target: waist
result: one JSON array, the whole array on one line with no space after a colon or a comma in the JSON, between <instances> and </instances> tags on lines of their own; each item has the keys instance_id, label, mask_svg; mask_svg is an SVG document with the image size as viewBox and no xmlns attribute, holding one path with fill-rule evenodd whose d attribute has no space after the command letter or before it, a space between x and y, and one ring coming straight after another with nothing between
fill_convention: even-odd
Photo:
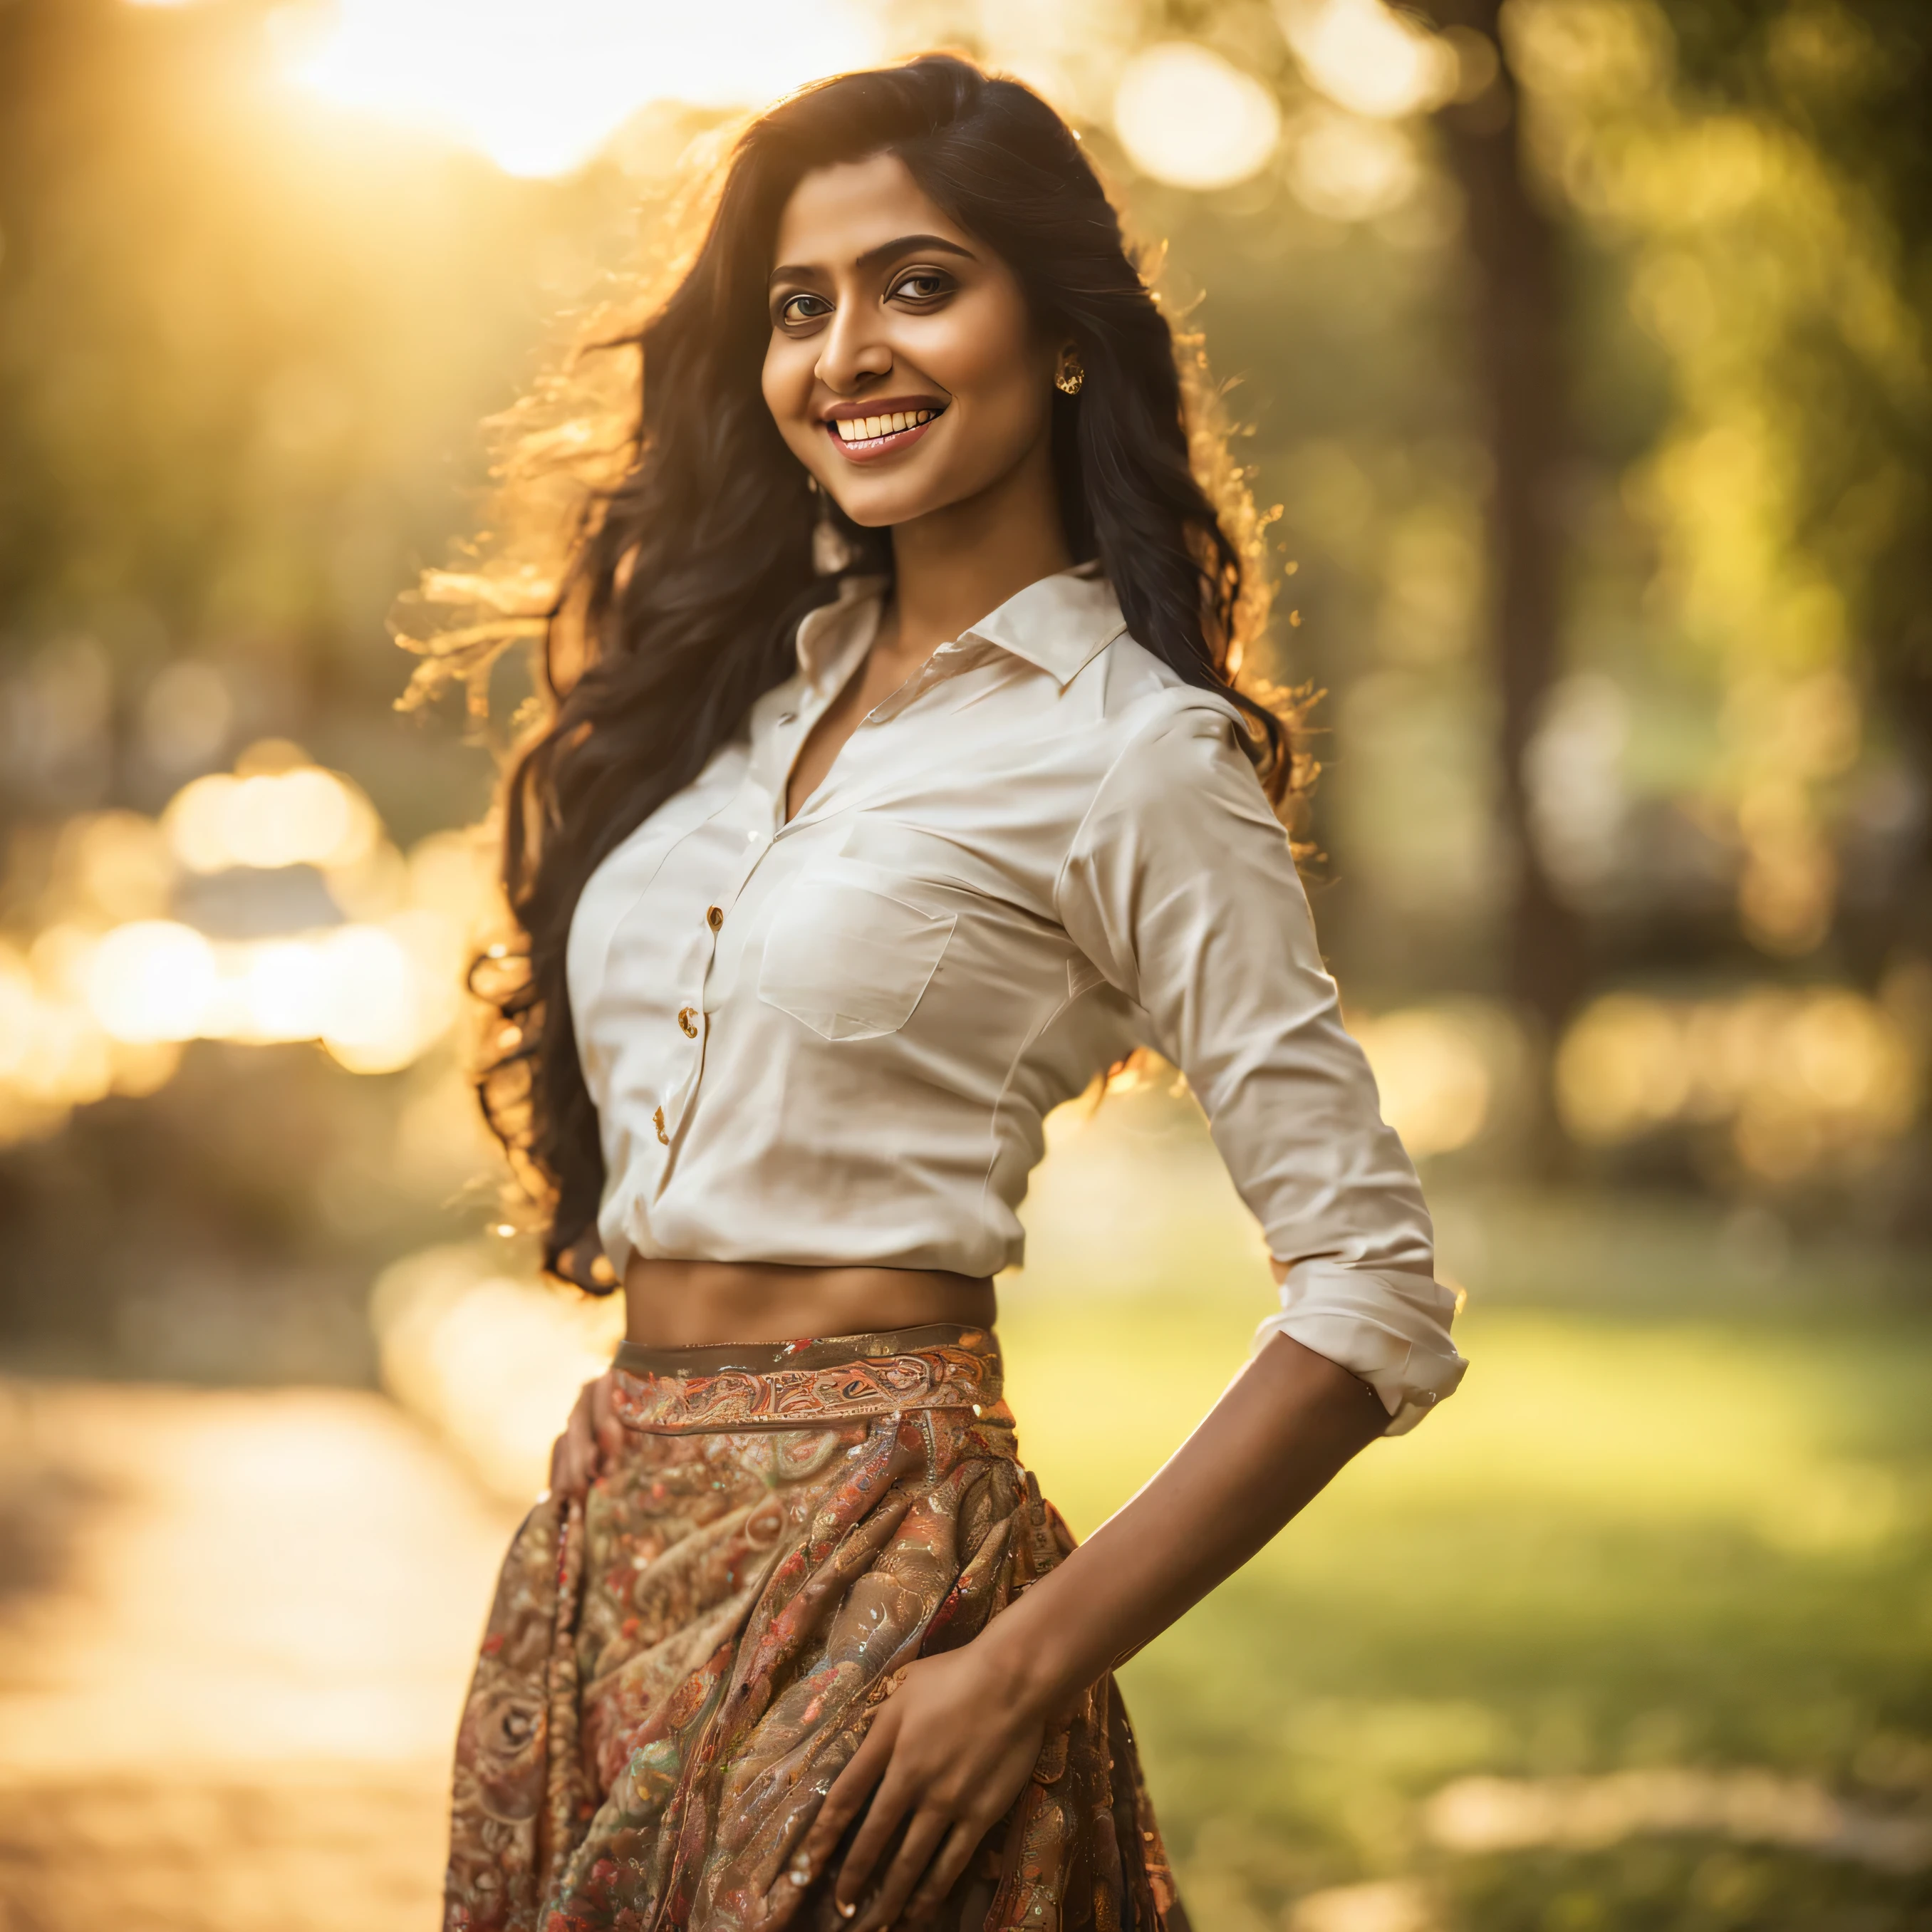
<instances>
[{"instance_id":1,"label":"waist","mask_svg":"<svg viewBox=\"0 0 1932 1932\"><path fill-rule=\"evenodd\" d=\"M996 1298L991 1280L939 1270L872 1266L820 1267L676 1259L633 1256L625 1271L627 1342L652 1350L792 1343L799 1336L848 1338L941 1323L990 1330L997 1315Z\"/></svg>"},{"instance_id":2,"label":"waist","mask_svg":"<svg viewBox=\"0 0 1932 1932\"><path fill-rule=\"evenodd\" d=\"M959 1409L996 1424L1010 1421L1002 1401L1003 1374L998 1342L989 1330L974 1325L942 1322L794 1341L666 1348L623 1342L614 1364L613 1407L627 1426L658 1433L766 1427L797 1429L894 1416L919 1409Z\"/></svg>"}]
</instances>

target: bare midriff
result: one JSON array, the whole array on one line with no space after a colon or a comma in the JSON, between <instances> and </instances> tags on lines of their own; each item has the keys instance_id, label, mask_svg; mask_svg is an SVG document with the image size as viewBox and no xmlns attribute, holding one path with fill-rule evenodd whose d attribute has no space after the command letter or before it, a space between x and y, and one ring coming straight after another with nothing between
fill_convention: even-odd
<instances>
[{"instance_id":1,"label":"bare midriff","mask_svg":"<svg viewBox=\"0 0 1932 1932\"><path fill-rule=\"evenodd\" d=\"M625 1275L628 1340L644 1346L659 1348L784 1341L864 1334L940 1322L991 1328L996 1316L996 1298L992 1280L941 1271L859 1266L812 1267L633 1257Z\"/></svg>"}]
</instances>

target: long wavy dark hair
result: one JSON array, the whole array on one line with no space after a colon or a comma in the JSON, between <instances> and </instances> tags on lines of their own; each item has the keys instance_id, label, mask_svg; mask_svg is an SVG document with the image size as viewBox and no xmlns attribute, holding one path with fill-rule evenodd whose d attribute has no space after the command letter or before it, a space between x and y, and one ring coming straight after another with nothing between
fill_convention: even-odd
<instances>
[{"instance_id":1,"label":"long wavy dark hair","mask_svg":"<svg viewBox=\"0 0 1932 1932\"><path fill-rule=\"evenodd\" d=\"M491 1010L476 1079L484 1112L544 1225L546 1269L596 1293L616 1286L595 1231L604 1175L596 1113L582 1076L566 983L566 948L574 910L591 872L639 824L692 781L761 694L792 674L799 620L836 595L844 571L890 572L890 540L850 524L812 490L763 403L760 376L770 329L765 290L778 222L794 187L810 171L889 152L948 217L992 247L1015 272L1038 324L1076 344L1086 377L1079 395L1053 399L1052 450L1064 530L1077 560L1099 560L1134 638L1191 684L1229 697L1244 715L1255 763L1278 806L1298 782L1280 694L1239 676L1268 616L1261 528L1192 339L1178 340L1124 240L1117 213L1074 132L1033 92L938 54L814 84L748 124L686 213L698 244L626 326L603 326L589 346L617 353L622 386L601 405L560 408L554 383L519 418L493 548L474 569L431 574L424 596L455 616L404 642L424 653L416 694L460 678L484 711L495 657L519 638L538 645L536 684L500 793L502 886L517 936L477 961L471 984ZM814 522L833 519L850 560L830 576L814 570Z\"/></svg>"}]
</instances>

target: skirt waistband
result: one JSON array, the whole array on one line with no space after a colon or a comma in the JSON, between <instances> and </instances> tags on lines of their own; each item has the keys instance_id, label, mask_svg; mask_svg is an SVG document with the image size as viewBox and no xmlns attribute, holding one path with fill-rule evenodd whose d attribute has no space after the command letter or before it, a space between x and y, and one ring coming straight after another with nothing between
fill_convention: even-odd
<instances>
[{"instance_id":1,"label":"skirt waistband","mask_svg":"<svg viewBox=\"0 0 1932 1932\"><path fill-rule=\"evenodd\" d=\"M630 1427L663 1432L802 1427L890 1416L914 1409L964 1408L1004 1420L1002 1371L997 1341L987 1330L946 1323L850 1336L665 1349L623 1342L616 1355L613 1405L620 1419Z\"/></svg>"}]
</instances>

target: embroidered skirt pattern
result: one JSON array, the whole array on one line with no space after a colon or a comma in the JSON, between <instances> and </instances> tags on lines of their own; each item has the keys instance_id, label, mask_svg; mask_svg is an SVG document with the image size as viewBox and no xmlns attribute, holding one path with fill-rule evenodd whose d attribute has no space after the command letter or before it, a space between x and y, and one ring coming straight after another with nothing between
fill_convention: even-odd
<instances>
[{"instance_id":1,"label":"embroidered skirt pattern","mask_svg":"<svg viewBox=\"0 0 1932 1932\"><path fill-rule=\"evenodd\" d=\"M1018 1461L994 1339L982 1330L938 1326L776 1346L620 1352L614 1396L626 1443L582 1503L541 1501L511 1544L461 1721L456 1755L445 1932L775 1932L841 1928L828 1880L801 1883L791 1865L823 1799L903 1664L963 1644L1072 1548L1071 1536ZM1030 1782L986 1840L933 1922L950 1932L1166 1932L1185 1928L1118 1693L1110 1677L1093 1686L1047 1738Z\"/></svg>"}]
</instances>

